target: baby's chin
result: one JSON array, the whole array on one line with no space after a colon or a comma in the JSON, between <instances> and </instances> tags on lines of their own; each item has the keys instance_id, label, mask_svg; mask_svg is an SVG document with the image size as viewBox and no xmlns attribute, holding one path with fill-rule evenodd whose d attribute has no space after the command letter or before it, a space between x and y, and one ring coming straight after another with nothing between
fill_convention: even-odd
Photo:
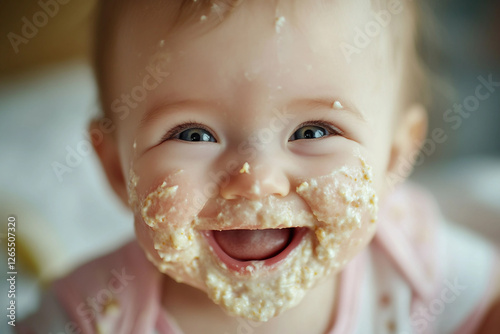
<instances>
[{"instance_id":1,"label":"baby's chin","mask_svg":"<svg viewBox=\"0 0 500 334\"><path fill-rule=\"evenodd\" d=\"M316 255L324 252L315 235L314 230L307 228L299 228L294 231L290 241L284 249L271 257L259 260L242 260L233 258L223 250L213 237L211 231L204 232L197 241L201 250L197 256L176 257L175 263L169 255L156 250L150 253L150 247L145 248L148 257L160 271L168 275L178 282L187 284L205 292L212 301L217 304L230 315L263 322L267 321L274 317L299 304L308 291L327 278L340 271L349 261L354 254L353 250L337 255L334 260L329 258L321 258Z\"/></svg>"},{"instance_id":2,"label":"baby's chin","mask_svg":"<svg viewBox=\"0 0 500 334\"><path fill-rule=\"evenodd\" d=\"M210 299L230 315L263 322L277 316L299 304L307 292L326 279L339 272L370 240L375 230L370 213L365 213L360 228L348 228L349 220L344 220L341 229L337 226L322 224L305 227L292 227L279 229L278 235L288 235L288 240L271 253L236 251L227 246L228 241L221 242L216 235L221 232L214 230L197 231L190 227L160 228L153 232L139 217L137 235L148 258L160 271L168 275L178 282L187 284L205 292ZM240 230L239 234L253 234L261 232L253 230ZM246 249L257 248L258 244L252 246L241 247ZM259 255L259 259L252 259L247 257ZM177 249L172 249L175 244Z\"/></svg>"}]
</instances>

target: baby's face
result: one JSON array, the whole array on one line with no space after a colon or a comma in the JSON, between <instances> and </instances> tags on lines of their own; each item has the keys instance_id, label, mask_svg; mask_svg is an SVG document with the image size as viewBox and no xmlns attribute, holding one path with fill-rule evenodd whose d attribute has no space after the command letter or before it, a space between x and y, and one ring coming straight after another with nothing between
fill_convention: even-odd
<instances>
[{"instance_id":1,"label":"baby's face","mask_svg":"<svg viewBox=\"0 0 500 334\"><path fill-rule=\"evenodd\" d=\"M117 59L111 97L131 96L111 108L119 125L116 140L134 214L137 237L152 262L162 271L178 280L201 289L231 314L258 320L266 320L297 304L306 292L320 280L337 272L369 242L375 230L378 198L386 191L385 177L391 151L393 120L396 113L401 75L393 63L390 34L384 31L348 63L340 47L343 42L353 44L354 30L372 19L370 1L346 1L331 7L316 8L305 2L295 2L295 12L289 4L276 8L267 2L247 1L217 27L196 36L197 29L208 23L211 17L175 32L175 37L165 35L165 14L155 6L122 19L120 36L115 50Z\"/></svg>"}]
</instances>

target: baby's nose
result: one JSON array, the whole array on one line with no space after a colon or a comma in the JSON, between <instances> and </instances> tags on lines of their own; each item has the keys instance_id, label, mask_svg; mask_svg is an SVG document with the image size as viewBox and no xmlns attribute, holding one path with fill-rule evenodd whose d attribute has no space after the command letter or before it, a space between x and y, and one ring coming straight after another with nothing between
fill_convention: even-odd
<instances>
[{"instance_id":1,"label":"baby's nose","mask_svg":"<svg viewBox=\"0 0 500 334\"><path fill-rule=\"evenodd\" d=\"M247 199L254 200L272 195L286 197L290 190L290 183L287 176L278 164L273 164L270 160L262 161L255 161L251 163L247 162L243 163L241 169L234 175L230 179L228 183L220 188L220 195L225 199L234 199L242 197Z\"/></svg>"}]
</instances>

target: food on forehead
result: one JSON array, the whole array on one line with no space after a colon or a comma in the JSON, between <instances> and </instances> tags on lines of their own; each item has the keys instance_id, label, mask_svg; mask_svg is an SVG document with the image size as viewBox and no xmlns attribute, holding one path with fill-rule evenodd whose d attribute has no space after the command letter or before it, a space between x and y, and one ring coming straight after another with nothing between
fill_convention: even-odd
<instances>
[{"instance_id":1,"label":"food on forehead","mask_svg":"<svg viewBox=\"0 0 500 334\"><path fill-rule=\"evenodd\" d=\"M333 105L332 106L333 108L339 110L343 108L343 106L340 101L336 101L338 100L334 101Z\"/></svg>"}]
</instances>

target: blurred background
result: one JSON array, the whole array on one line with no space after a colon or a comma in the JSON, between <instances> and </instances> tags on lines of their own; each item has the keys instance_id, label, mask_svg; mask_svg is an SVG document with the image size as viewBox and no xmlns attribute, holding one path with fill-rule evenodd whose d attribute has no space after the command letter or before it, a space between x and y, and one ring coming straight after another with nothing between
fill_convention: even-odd
<instances>
[{"instance_id":1,"label":"blurred background","mask_svg":"<svg viewBox=\"0 0 500 334\"><path fill-rule=\"evenodd\" d=\"M84 134L89 120L99 111L89 58L95 0L0 1L0 217L2 221L0 235L0 268L6 268L6 234L7 216L14 214L17 220L18 317L24 316L36 307L39 287L89 259L116 247L132 236L132 218L112 195ZM432 190L448 219L470 227L500 245L500 86L458 125L443 119L444 114L455 104L461 104L474 94L480 76L500 83L500 1L444 0L427 2L436 16L437 26L433 28L439 52L432 69L454 87L454 93L437 98L430 111L430 131L441 127L447 136L446 142L430 144L412 178ZM6 302L6 286L2 277L0 300L2 310Z\"/></svg>"}]
</instances>

